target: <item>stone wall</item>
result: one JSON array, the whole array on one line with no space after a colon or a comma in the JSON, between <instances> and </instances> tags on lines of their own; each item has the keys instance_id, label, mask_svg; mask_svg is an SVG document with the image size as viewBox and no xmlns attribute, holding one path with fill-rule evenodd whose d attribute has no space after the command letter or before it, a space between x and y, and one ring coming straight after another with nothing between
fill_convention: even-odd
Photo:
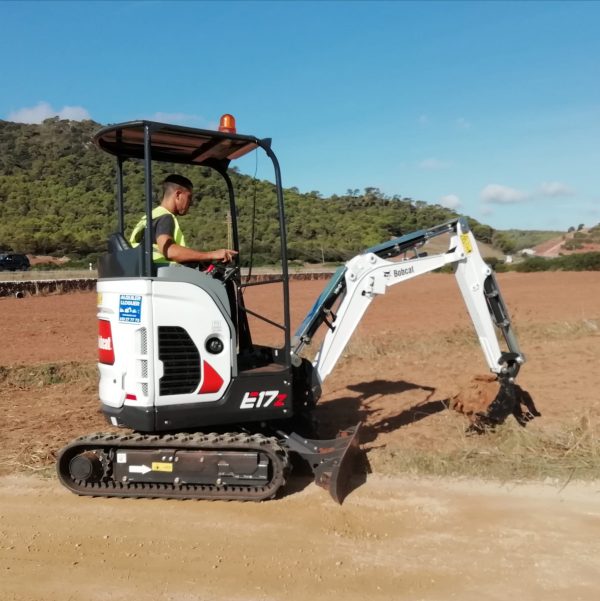
<instances>
[{"instance_id":1,"label":"stone wall","mask_svg":"<svg viewBox=\"0 0 600 601\"><path fill-rule=\"evenodd\" d=\"M18 281L0 281L0 297L12 296L21 297L35 295L43 295L68 293L78 291L88 291L95 290L96 282L96 278L84 278L80 279L65 279ZM290 274L290 280L326 280L330 278L332 274L327 272L305 272ZM250 282L264 282L275 280L282 276L275 274L256 274L251 277Z\"/></svg>"}]
</instances>

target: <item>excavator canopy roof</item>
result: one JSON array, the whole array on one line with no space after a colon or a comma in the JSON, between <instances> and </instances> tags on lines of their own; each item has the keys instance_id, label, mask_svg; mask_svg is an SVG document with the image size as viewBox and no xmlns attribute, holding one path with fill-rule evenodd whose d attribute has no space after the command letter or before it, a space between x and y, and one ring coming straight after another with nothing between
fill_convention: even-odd
<instances>
[{"instance_id":1,"label":"excavator canopy roof","mask_svg":"<svg viewBox=\"0 0 600 601\"><path fill-rule=\"evenodd\" d=\"M260 140L254 137L218 131L198 129L149 121L134 121L109 126L102 129L94 136L93 141L99 148L118 157L143 159L145 146L144 140L146 127L150 133L151 160L198 165L210 165L216 162L229 161L240 157L260 146L270 144L268 140Z\"/></svg>"}]
</instances>

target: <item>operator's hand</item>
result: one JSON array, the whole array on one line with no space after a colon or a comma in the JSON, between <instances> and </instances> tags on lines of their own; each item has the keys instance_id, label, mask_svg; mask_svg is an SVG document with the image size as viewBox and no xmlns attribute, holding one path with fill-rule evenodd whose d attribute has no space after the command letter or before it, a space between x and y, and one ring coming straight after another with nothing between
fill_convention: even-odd
<instances>
[{"instance_id":1,"label":"operator's hand","mask_svg":"<svg viewBox=\"0 0 600 601\"><path fill-rule=\"evenodd\" d=\"M213 260L220 261L224 263L228 263L232 261L238 253L237 251L229 249L220 249L213 252Z\"/></svg>"}]
</instances>

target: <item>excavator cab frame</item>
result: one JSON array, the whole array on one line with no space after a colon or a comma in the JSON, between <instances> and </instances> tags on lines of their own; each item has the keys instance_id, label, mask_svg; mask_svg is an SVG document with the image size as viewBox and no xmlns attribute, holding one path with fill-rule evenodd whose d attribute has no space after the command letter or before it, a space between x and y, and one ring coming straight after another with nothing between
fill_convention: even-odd
<instances>
[{"instance_id":1,"label":"excavator cab frame","mask_svg":"<svg viewBox=\"0 0 600 601\"><path fill-rule=\"evenodd\" d=\"M150 236L144 236L144 244L131 250L125 236L125 213L123 171L125 160L143 160L146 222L150 224L153 206L152 162L164 162L211 168L221 175L227 187L231 225L233 249L239 252L240 246L235 189L228 172L231 161L262 148L273 164L279 228L281 277L270 278L268 284L281 283L282 290L283 323L276 323L244 307L243 302L236 308L237 318L242 325L240 329L240 342L243 347L252 347L247 320L247 312L283 331L282 360L287 368L291 367L289 280L287 254L287 235L282 182L279 162L271 147L271 139L237 134L235 130L235 121L231 115L222 115L220 130L207 130L143 120L122 123L102 128L93 138L94 144L102 150L116 157L116 203L118 222L117 231L109 237L107 254L100 256L98 268L100 278L119 277L156 277L157 269L152 259L152 241ZM250 285L262 285L266 282L254 282ZM239 267L239 253L236 261Z\"/></svg>"}]
</instances>

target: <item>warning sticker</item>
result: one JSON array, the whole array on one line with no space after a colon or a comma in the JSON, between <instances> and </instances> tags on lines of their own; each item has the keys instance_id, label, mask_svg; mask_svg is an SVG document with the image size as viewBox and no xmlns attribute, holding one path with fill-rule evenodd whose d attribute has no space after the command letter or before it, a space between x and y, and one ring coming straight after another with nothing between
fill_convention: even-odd
<instances>
[{"instance_id":1,"label":"warning sticker","mask_svg":"<svg viewBox=\"0 0 600 601\"><path fill-rule=\"evenodd\" d=\"M172 463L162 462L152 462L152 471L163 472L172 472L173 470L173 465Z\"/></svg>"},{"instance_id":2,"label":"warning sticker","mask_svg":"<svg viewBox=\"0 0 600 601\"><path fill-rule=\"evenodd\" d=\"M472 252L472 248L470 240L468 234L461 234L460 236L465 252L468 254Z\"/></svg>"},{"instance_id":3,"label":"warning sticker","mask_svg":"<svg viewBox=\"0 0 600 601\"><path fill-rule=\"evenodd\" d=\"M119 306L119 322L130 323L140 323L141 319L141 313L142 297L138 295L120 295Z\"/></svg>"}]
</instances>

